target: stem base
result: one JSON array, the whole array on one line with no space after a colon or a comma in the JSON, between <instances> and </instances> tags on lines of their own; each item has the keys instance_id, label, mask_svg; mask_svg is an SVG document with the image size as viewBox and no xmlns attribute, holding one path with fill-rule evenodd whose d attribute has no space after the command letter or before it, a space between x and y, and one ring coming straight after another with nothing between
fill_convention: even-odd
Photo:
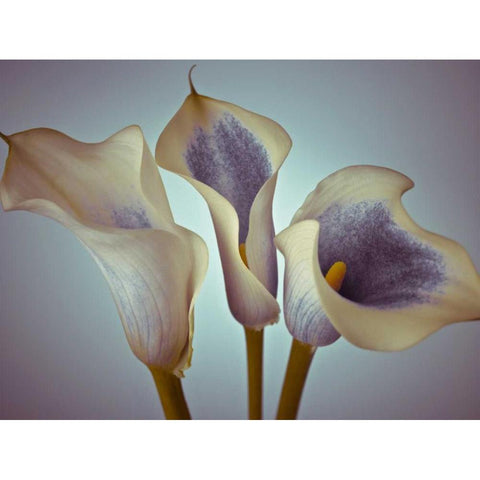
<instances>
[{"instance_id":1,"label":"stem base","mask_svg":"<svg viewBox=\"0 0 480 480\"><path fill-rule=\"evenodd\" d=\"M257 331L245 327L246 344L247 352L248 374L249 408L249 420L262 420L262 401L263 379L263 345L264 329Z\"/></svg>"},{"instance_id":2,"label":"stem base","mask_svg":"<svg viewBox=\"0 0 480 480\"><path fill-rule=\"evenodd\" d=\"M277 420L292 420L296 419L301 398L306 379L316 348L316 347L303 343L295 339L293 339L281 395L277 413Z\"/></svg>"},{"instance_id":3,"label":"stem base","mask_svg":"<svg viewBox=\"0 0 480 480\"><path fill-rule=\"evenodd\" d=\"M183 391L180 378L171 373L156 367L148 367L154 379L162 406L167 420L190 420L191 418L187 403L186 402Z\"/></svg>"}]
</instances>

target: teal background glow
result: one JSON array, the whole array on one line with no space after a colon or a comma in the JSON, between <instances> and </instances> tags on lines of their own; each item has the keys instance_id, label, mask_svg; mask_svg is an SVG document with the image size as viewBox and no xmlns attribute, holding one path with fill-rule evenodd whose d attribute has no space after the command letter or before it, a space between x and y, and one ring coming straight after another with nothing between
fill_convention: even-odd
<instances>
[{"instance_id":1,"label":"teal background glow","mask_svg":"<svg viewBox=\"0 0 480 480\"><path fill-rule=\"evenodd\" d=\"M199 64L192 77L199 93L232 102L278 121L293 139L293 148L280 172L274 203L274 217L277 233L286 227L308 193L328 174L351 164L375 164L399 170L414 180L417 186L405 195L404 203L414 220L425 228L457 240L468 250L478 270L480 266L480 62L470 61L12 61L0 61L0 130L8 134L35 127L53 127L83 142L99 142L129 124L139 124L153 153L158 135L188 95L187 72L193 63ZM149 371L131 354L106 283L92 259L71 232L53 221L27 212L0 213L0 419L143 419L164 418ZM316 352L298 416L303 419L480 419L480 377L478 373L480 342L480 323L472 322L450 325L407 351L387 354L361 350L341 340ZM193 363L183 382L192 415L196 419L241 419L247 416L245 348L243 330L228 310L217 246L208 208L198 193L181 178L161 170L176 222L202 235L210 250L210 267L196 307ZM277 325L265 329L264 418L274 418L291 340L282 318ZM278 299L282 303L283 257L278 255L280 278ZM2 172L8 149L2 142L0 150Z\"/></svg>"}]
</instances>

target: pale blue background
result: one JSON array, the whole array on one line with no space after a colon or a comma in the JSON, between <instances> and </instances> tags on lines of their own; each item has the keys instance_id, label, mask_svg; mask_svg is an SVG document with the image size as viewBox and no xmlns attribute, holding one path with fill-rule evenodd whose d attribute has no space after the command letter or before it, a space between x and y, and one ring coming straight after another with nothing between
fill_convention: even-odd
<instances>
[{"instance_id":1,"label":"pale blue background","mask_svg":"<svg viewBox=\"0 0 480 480\"><path fill-rule=\"evenodd\" d=\"M415 180L416 188L404 197L405 206L421 226L455 239L465 246L480 269L480 225L479 204L480 166L480 62L363 62L200 61L193 77L199 93L230 101L277 120L293 138L293 149L281 170L273 209L277 232L286 227L306 196L324 176L347 165L370 163L400 170ZM131 354L106 283L87 252L70 232L52 221L26 212L0 212L0 418L164 418L148 370ZM343 340L316 352L298 416L305 419L342 418L480 418L480 323L450 325L410 350L393 354L375 353L355 348ZM85 142L98 142L129 124L140 124L153 152L159 133L180 106L188 92L186 74L193 61L128 62L1 62L0 67L0 129L7 134L34 127L53 127ZM199 233L210 247L210 267L197 305L193 363L183 383L193 418L241 419L246 417L246 374L243 329L230 315L225 296L217 247L210 216L203 200L189 184L172 174L161 171L177 222ZM265 331L265 418L274 418L291 339L282 320ZM2 143L0 149L2 171L8 148ZM279 254L279 268L283 273L283 259Z\"/></svg>"}]
</instances>

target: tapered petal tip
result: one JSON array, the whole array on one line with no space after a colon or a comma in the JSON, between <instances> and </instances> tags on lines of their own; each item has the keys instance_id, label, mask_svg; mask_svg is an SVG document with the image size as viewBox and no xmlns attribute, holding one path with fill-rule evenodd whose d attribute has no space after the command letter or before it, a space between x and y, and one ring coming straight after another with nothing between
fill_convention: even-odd
<instances>
[{"instance_id":1,"label":"tapered petal tip","mask_svg":"<svg viewBox=\"0 0 480 480\"><path fill-rule=\"evenodd\" d=\"M188 78L190 90L192 95L198 95L198 94L193 84L192 77L192 73L193 69L198 65L194 64L190 69L188 73Z\"/></svg>"},{"instance_id":2,"label":"tapered petal tip","mask_svg":"<svg viewBox=\"0 0 480 480\"><path fill-rule=\"evenodd\" d=\"M0 133L0 138L2 138L9 146L10 144L10 142L9 137L1 132Z\"/></svg>"}]
</instances>

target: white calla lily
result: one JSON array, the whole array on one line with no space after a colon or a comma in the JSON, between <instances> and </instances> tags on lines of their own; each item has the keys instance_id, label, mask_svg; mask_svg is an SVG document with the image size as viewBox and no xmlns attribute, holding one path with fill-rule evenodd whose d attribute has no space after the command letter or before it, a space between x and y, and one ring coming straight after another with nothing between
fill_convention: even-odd
<instances>
[{"instance_id":1,"label":"white calla lily","mask_svg":"<svg viewBox=\"0 0 480 480\"><path fill-rule=\"evenodd\" d=\"M157 163L162 167L180 175L192 184L207 202L214 225L221 259L229 307L235 319L245 327L247 347L249 390L249 419L260 419L262 415L263 328L278 321L280 308L276 299L278 277L276 251L273 239L275 235L272 214L272 205L278 172L291 147L291 139L282 127L272 120L232 104L197 94L191 80L192 67L189 73L191 93L160 135L157 144L155 154Z\"/></svg>"},{"instance_id":2,"label":"white calla lily","mask_svg":"<svg viewBox=\"0 0 480 480\"><path fill-rule=\"evenodd\" d=\"M277 266L272 215L272 203L278 172L291 147L291 139L282 127L270 119L229 103L201 95L196 92L190 80L191 93L160 135L155 152L157 163L162 167L180 175L191 183L205 199L209 207L215 228L223 269L229 306L234 317L247 328L258 330L277 321L280 310L276 300L277 284Z\"/></svg>"},{"instance_id":3,"label":"white calla lily","mask_svg":"<svg viewBox=\"0 0 480 480\"><path fill-rule=\"evenodd\" d=\"M413 182L401 173L385 168L370 166L355 166L340 170L321 181L295 215L290 226L276 237L275 243L285 257L284 312L289 331L298 341L315 347L329 344L341 334L350 342L362 348L385 351L396 351L410 347L449 323L480 319L480 277L465 249L456 242L422 229L408 215L401 202L401 195L414 186ZM346 263L346 273L341 290L337 293L327 282L324 275L337 260Z\"/></svg>"},{"instance_id":4,"label":"white calla lily","mask_svg":"<svg viewBox=\"0 0 480 480\"><path fill-rule=\"evenodd\" d=\"M192 348L194 302L206 272L208 261L208 252L203 240L195 234L175 224L157 167L139 127L131 126L120 131L101 143L91 144L79 142L55 130L40 128L2 137L9 144L9 153L0 187L1 201L5 210L27 210L52 218L70 229L89 250L108 282L120 315L128 342L134 354L151 369L181 376L189 365Z\"/></svg>"}]
</instances>

